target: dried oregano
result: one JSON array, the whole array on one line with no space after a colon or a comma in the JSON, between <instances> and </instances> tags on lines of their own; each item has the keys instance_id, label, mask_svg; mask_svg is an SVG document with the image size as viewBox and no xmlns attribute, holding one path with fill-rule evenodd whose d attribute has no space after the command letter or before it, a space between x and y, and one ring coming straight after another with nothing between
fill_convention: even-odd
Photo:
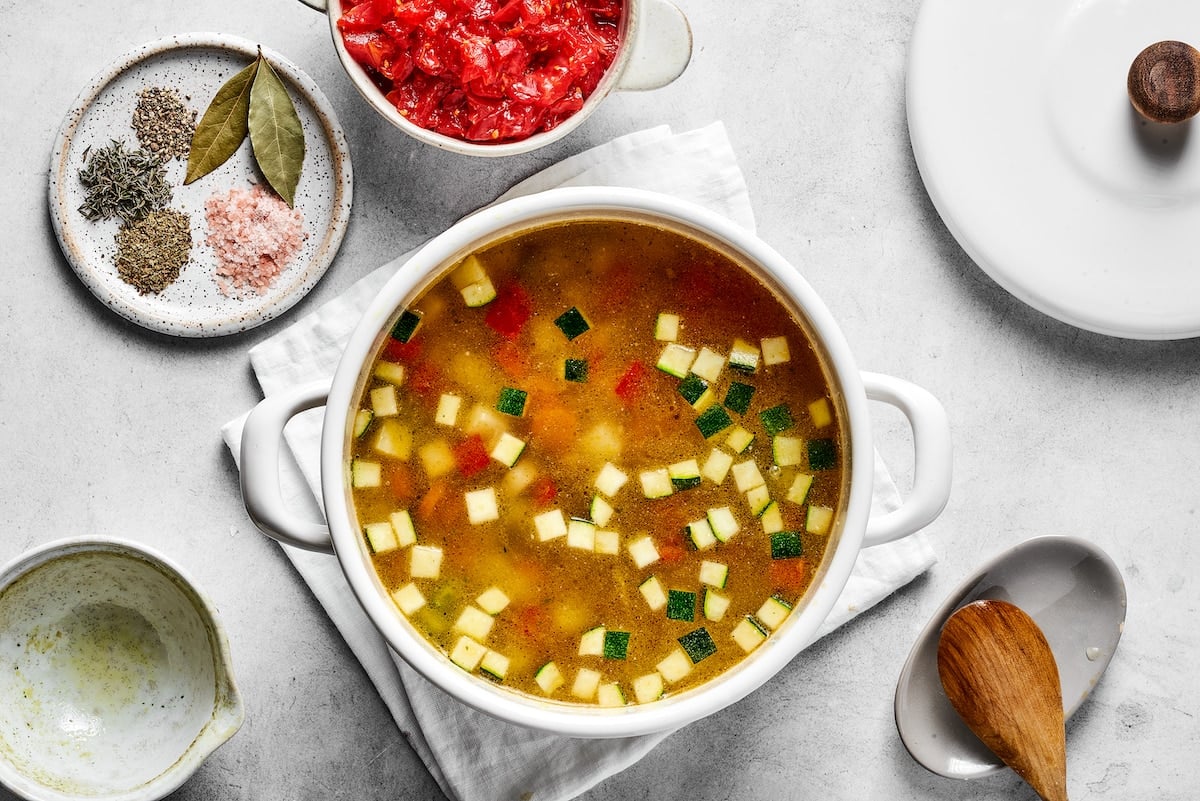
<instances>
[{"instance_id":1,"label":"dried oregano","mask_svg":"<svg viewBox=\"0 0 1200 801\"><path fill-rule=\"evenodd\" d=\"M121 226L116 236L117 249L115 261L119 277L143 294L160 292L176 280L190 256L192 241L189 216L173 209L161 209L152 212L135 222Z\"/></svg>"}]
</instances>

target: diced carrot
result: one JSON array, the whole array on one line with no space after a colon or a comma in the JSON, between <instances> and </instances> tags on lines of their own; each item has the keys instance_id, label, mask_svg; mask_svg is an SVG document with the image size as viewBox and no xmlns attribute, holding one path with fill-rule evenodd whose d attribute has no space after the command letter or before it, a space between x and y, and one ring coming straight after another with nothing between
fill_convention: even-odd
<instances>
[{"instance_id":1,"label":"diced carrot","mask_svg":"<svg viewBox=\"0 0 1200 801\"><path fill-rule=\"evenodd\" d=\"M538 448L553 452L563 452L577 440L578 434L577 428L578 422L575 414L564 406L547 403L540 403L534 409L531 415L531 430L532 440L537 443Z\"/></svg>"},{"instance_id":2,"label":"diced carrot","mask_svg":"<svg viewBox=\"0 0 1200 801\"><path fill-rule=\"evenodd\" d=\"M433 521L438 508L448 493L449 485L445 480L438 480L433 483L421 498L416 509L417 518L426 522Z\"/></svg>"},{"instance_id":3,"label":"diced carrot","mask_svg":"<svg viewBox=\"0 0 1200 801\"><path fill-rule=\"evenodd\" d=\"M772 561L769 570L772 584L776 589L788 594L797 594L802 591L808 581L809 567L807 560L802 558L782 559Z\"/></svg>"},{"instance_id":4,"label":"diced carrot","mask_svg":"<svg viewBox=\"0 0 1200 801\"><path fill-rule=\"evenodd\" d=\"M415 490L414 479L411 468L407 465L399 462L389 462L385 471L385 482L393 497L399 502L407 504L415 497Z\"/></svg>"},{"instance_id":5,"label":"diced carrot","mask_svg":"<svg viewBox=\"0 0 1200 801\"><path fill-rule=\"evenodd\" d=\"M452 449L458 470L465 477L471 477L483 471L488 466L490 459L488 452L483 443L482 437L478 434L471 434L465 439L455 444Z\"/></svg>"},{"instance_id":6,"label":"diced carrot","mask_svg":"<svg viewBox=\"0 0 1200 801\"><path fill-rule=\"evenodd\" d=\"M530 371L530 363L527 349L523 349L513 340L504 340L496 345L492 350L493 356L503 372L510 377L516 379L524 379Z\"/></svg>"},{"instance_id":7,"label":"diced carrot","mask_svg":"<svg viewBox=\"0 0 1200 801\"><path fill-rule=\"evenodd\" d=\"M682 561L687 552L682 543L671 540L667 541L657 543L657 548L661 561L666 564L676 564Z\"/></svg>"}]
</instances>

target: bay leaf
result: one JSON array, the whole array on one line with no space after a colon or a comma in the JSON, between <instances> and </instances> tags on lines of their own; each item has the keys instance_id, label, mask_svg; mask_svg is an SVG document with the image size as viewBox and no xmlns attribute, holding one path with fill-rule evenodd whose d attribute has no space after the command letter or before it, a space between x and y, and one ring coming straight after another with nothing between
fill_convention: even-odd
<instances>
[{"instance_id":1,"label":"bay leaf","mask_svg":"<svg viewBox=\"0 0 1200 801\"><path fill-rule=\"evenodd\" d=\"M301 122L285 85L266 59L260 54L259 67L251 88L248 117L250 138L255 160L270 185L290 207L294 205L295 191L298 184L305 153L304 137Z\"/></svg>"},{"instance_id":2,"label":"bay leaf","mask_svg":"<svg viewBox=\"0 0 1200 801\"><path fill-rule=\"evenodd\" d=\"M248 115L251 91L259 64L257 60L231 78L219 89L195 129L189 152L185 184L190 184L221 166L238 148L248 132Z\"/></svg>"}]
</instances>

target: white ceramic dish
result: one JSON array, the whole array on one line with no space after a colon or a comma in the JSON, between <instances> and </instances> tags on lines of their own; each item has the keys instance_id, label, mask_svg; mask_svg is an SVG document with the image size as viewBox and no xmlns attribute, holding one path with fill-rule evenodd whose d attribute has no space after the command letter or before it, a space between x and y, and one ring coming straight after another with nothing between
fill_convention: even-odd
<instances>
[{"instance_id":1,"label":"white ceramic dish","mask_svg":"<svg viewBox=\"0 0 1200 801\"><path fill-rule=\"evenodd\" d=\"M60 128L53 148L49 181L49 200L52 223L62 250L77 276L99 300L123 317L157 332L186 337L209 337L235 333L255 327L283 313L303 297L324 274L338 250L348 222L352 197L352 171L348 144L331 106L314 82L288 59L265 47L263 52L289 89L304 129L306 154L294 205L302 214L308 239L265 294L239 298L222 295L213 276L217 258L205 241L204 201L214 194L260 181L247 140L222 167L188 186L182 186L187 164L180 160L169 161L166 176L173 190L172 207L190 215L193 244L190 260L174 283L159 293L141 294L118 276L114 263L117 220L89 221L77 210L86 197L78 176L87 149L105 146L113 139L125 140L128 150L139 146L131 121L139 90L157 86L173 88L200 117L221 85L257 57L256 43L223 34L196 33L168 37L137 47L110 64L82 92Z\"/></svg>"},{"instance_id":2,"label":"white ceramic dish","mask_svg":"<svg viewBox=\"0 0 1200 801\"><path fill-rule=\"evenodd\" d=\"M1192 258L1195 222L1200 211L1200 147L1193 124L1168 127L1144 122L1133 110L1126 91L1126 73L1137 54L1151 42L1200 36L1200 4L1174 0L1122 1L1023 0L966 4L952 0L923 0L910 43L907 80L908 122L916 161L935 207L965 251L999 284L1027 304L1063 322L1104 334L1137 339L1168 339L1200 336L1200 274Z\"/></svg>"},{"instance_id":3,"label":"white ceramic dish","mask_svg":"<svg viewBox=\"0 0 1200 801\"><path fill-rule=\"evenodd\" d=\"M1126 608L1125 583L1109 556L1086 540L1061 536L1045 536L1029 540L999 554L972 574L947 598L918 637L900 675L895 696L895 718L902 741L912 757L930 771L950 778L973 779L1001 770L1005 765L975 736L957 714L942 689L937 667L937 649L942 625L956 610L978 599L1004 600L1016 605L1032 617L1047 638L1059 669L1065 717L1069 718L1087 698L1114 655L1123 631Z\"/></svg>"},{"instance_id":4,"label":"white ceramic dish","mask_svg":"<svg viewBox=\"0 0 1200 801\"><path fill-rule=\"evenodd\" d=\"M180 570L158 554L120 540L87 538L58 541L24 554L0 570L0 697L7 699L0 707L0 783L22 798L43 801L89 798L105 801L149 801L163 797L181 785L214 749L234 735L245 716L230 665L226 637L211 605Z\"/></svg>"},{"instance_id":5,"label":"white ceramic dish","mask_svg":"<svg viewBox=\"0 0 1200 801\"><path fill-rule=\"evenodd\" d=\"M861 548L911 534L937 517L949 496L951 463L948 425L941 405L925 391L899 379L858 372L846 343L827 309L797 271L773 250L743 228L700 207L667 196L635 190L593 187L554 190L488 207L458 223L418 252L375 297L349 340L332 383L275 394L259 404L246 421L241 446L242 493L250 515L265 532L286 543L315 550L333 550L360 604L394 649L417 670L454 697L478 709L517 724L576 737L617 737L667 730L698 719L729 705L764 683L807 645L841 593ZM790 304L825 354L849 430L849 486L827 554L810 590L782 627L738 666L705 685L650 704L604 709L545 701L509 691L454 666L444 654L429 644L401 615L378 578L350 506L346 458L359 381L392 314L427 283L465 255L500 236L562 220L594 218L598 216L627 218L670 227L724 249L751 267ZM324 404L325 408L321 450L322 494L329 528L292 514L280 497L278 466L281 432L288 419L306 409ZM900 509L879 517L870 517L874 456L868 398L892 404L912 423L916 468L913 491Z\"/></svg>"},{"instance_id":6,"label":"white ceramic dish","mask_svg":"<svg viewBox=\"0 0 1200 801\"><path fill-rule=\"evenodd\" d=\"M308 6L327 13L334 45L344 69L366 102L395 127L424 143L464 155L494 157L525 153L545 146L566 136L579 126L595 111L610 92L618 90L647 90L660 88L672 82L685 70L691 58L693 36L685 15L670 0L625 0L625 12L622 18L621 45L606 74L580 110L551 130L539 133L519 141L493 144L464 141L428 130L408 120L389 102L364 69L347 52L336 24L344 7L340 0L301 0Z\"/></svg>"}]
</instances>

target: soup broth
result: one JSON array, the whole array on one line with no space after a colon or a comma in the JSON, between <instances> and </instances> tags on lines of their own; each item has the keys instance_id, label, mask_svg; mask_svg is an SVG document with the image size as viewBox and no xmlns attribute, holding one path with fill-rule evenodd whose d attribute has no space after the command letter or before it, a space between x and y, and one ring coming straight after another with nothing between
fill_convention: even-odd
<instances>
[{"instance_id":1,"label":"soup broth","mask_svg":"<svg viewBox=\"0 0 1200 801\"><path fill-rule=\"evenodd\" d=\"M512 235L465 258L396 315L364 377L351 436L349 473L354 509L377 572L401 614L461 668L537 698L606 706L647 703L695 686L735 666L780 627L804 595L835 531L849 466L839 403L805 329L764 283L722 253L681 233L625 219L562 222Z\"/></svg>"}]
</instances>

